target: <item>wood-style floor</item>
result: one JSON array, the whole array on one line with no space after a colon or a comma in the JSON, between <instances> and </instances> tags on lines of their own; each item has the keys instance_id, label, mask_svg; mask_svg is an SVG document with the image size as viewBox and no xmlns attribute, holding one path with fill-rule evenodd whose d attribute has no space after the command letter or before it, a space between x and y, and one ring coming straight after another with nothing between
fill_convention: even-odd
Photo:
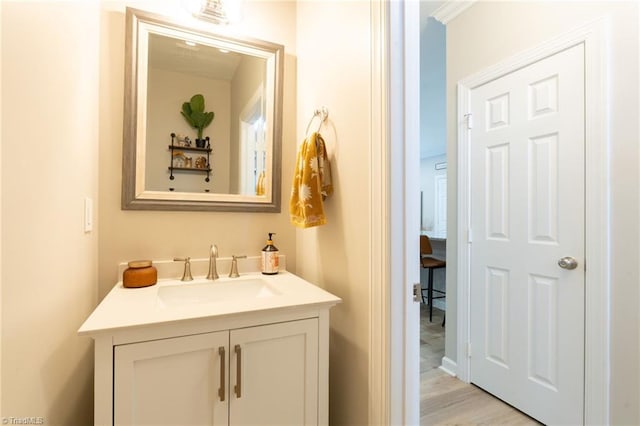
<instances>
[{"instance_id":1,"label":"wood-style floor","mask_svg":"<svg viewBox=\"0 0 640 426\"><path fill-rule=\"evenodd\" d=\"M420 409L421 425L539 425L539 423L514 408L473 385L467 384L447 374L438 368L444 355L444 329L442 325L443 312L435 308L433 314L433 322L429 323L427 306L421 304L421 405Z\"/></svg>"}]
</instances>

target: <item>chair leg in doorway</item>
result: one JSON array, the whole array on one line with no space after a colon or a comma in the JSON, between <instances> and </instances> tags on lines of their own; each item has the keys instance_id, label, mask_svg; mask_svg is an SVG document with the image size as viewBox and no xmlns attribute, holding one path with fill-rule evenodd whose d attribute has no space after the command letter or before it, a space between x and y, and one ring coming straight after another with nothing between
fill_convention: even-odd
<instances>
[{"instance_id":1,"label":"chair leg in doorway","mask_svg":"<svg viewBox=\"0 0 640 426\"><path fill-rule=\"evenodd\" d=\"M429 321L432 322L433 304L433 268L429 268L428 273L428 293L429 315Z\"/></svg>"}]
</instances>

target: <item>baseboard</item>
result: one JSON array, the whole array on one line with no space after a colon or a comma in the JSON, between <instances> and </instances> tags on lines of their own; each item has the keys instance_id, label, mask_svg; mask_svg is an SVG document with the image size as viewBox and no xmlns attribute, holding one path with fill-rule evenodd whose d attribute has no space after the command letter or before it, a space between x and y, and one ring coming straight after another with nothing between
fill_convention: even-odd
<instances>
[{"instance_id":1,"label":"baseboard","mask_svg":"<svg viewBox=\"0 0 640 426\"><path fill-rule=\"evenodd\" d=\"M442 365L438 368L444 371L446 373L454 377L458 376L457 375L456 373L457 369L457 363L453 361L447 357L443 357L442 360Z\"/></svg>"}]
</instances>

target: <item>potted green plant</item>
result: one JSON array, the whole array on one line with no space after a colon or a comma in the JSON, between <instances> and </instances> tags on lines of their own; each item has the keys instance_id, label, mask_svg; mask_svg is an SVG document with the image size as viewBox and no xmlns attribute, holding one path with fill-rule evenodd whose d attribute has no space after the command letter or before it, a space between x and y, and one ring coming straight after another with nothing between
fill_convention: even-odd
<instances>
[{"instance_id":1,"label":"potted green plant","mask_svg":"<svg viewBox=\"0 0 640 426\"><path fill-rule=\"evenodd\" d=\"M205 112L205 101L202 94L197 94L192 96L189 102L183 102L181 114L189 124L193 128L197 129L197 133L196 146L202 148L206 147L206 141L203 137L203 129L210 125L215 116L214 112Z\"/></svg>"}]
</instances>

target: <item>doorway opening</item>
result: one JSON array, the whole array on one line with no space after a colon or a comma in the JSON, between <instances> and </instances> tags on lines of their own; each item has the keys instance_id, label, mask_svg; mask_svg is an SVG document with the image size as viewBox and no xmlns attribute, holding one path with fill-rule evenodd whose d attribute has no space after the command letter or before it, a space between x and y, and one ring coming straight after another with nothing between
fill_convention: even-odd
<instances>
[{"instance_id":1,"label":"doorway opening","mask_svg":"<svg viewBox=\"0 0 640 426\"><path fill-rule=\"evenodd\" d=\"M264 195L264 183L267 166L267 155L265 139L266 134L263 103L263 90L261 86L255 93L240 114L239 126L240 142L240 173L239 177L240 189L239 193L249 195Z\"/></svg>"},{"instance_id":2,"label":"doorway opening","mask_svg":"<svg viewBox=\"0 0 640 426\"><path fill-rule=\"evenodd\" d=\"M451 327L456 327L456 297L447 298L447 294L454 295L457 290L454 282L447 282L446 267L429 270L423 267L420 273L420 283L424 293L435 297L423 297L420 309L420 424L500 422L505 421L524 424L538 424L538 422L499 399L479 388L456 378L455 362L448 357L445 350L447 335L446 313L449 307ZM454 266L456 253L447 253L447 184L448 180L447 141L446 26L430 16L429 4L422 2L420 24L420 227L421 238L426 235L429 239L433 251L428 255L441 260L451 259L450 264ZM450 336L450 357L455 359L456 332ZM431 285L432 291L425 290Z\"/></svg>"},{"instance_id":3,"label":"doorway opening","mask_svg":"<svg viewBox=\"0 0 640 426\"><path fill-rule=\"evenodd\" d=\"M428 238L430 250L425 253L421 251L421 255L444 261L446 257L447 192L446 67L446 26L430 16L433 7L425 2L421 2L420 9L420 173L420 236ZM446 267L428 268L421 260L420 282L423 294L420 309L420 368L421 378L432 370L440 367L445 353L445 343L446 325L444 319L447 301L446 296Z\"/></svg>"},{"instance_id":4,"label":"doorway opening","mask_svg":"<svg viewBox=\"0 0 640 426\"><path fill-rule=\"evenodd\" d=\"M584 42L589 61L585 65L590 72L586 87L587 99L591 99L585 107L586 115L591 120L585 140L587 150L586 167L586 192L592 197L587 201L586 232L591 245L586 248L586 259L603 259L597 264L591 264L586 276L588 297L586 304L585 327L587 339L584 398L585 404L585 422L590 423L606 419L608 404L607 389L595 389L590 383L605 383L608 369L608 319L606 313L608 304L609 280L608 272L609 254L606 242L608 233L607 210L607 196L609 189L603 182L607 182L606 125L606 94L601 83L605 80L603 32L604 21L587 24L512 59L516 67L522 67L531 61L532 56L547 48L546 55L552 55L562 43L565 49L573 45ZM468 348L469 306L469 258L464 255L469 230L464 224L469 222L458 213L468 208L468 200L460 193L469 191L469 182L459 175L460 169L464 168L466 153L458 151L456 162L457 170L453 176L457 180L456 193L450 193L449 197L456 197L458 211L449 218L457 223L456 253L449 253L448 258L456 263L457 289L452 290L457 299L452 307L457 314L451 318L456 336L449 353L454 359L453 370L465 383L470 380L467 352ZM434 390L423 382L421 387L422 395L433 396ZM464 117L460 115L453 122L457 122L461 130ZM475 87L476 81L465 81L468 87ZM426 411L428 406L421 405L421 414ZM599 301L607 301L598 305L593 301ZM433 423L423 419L423 423ZM451 295L451 282L448 289ZM465 95L459 95L459 101ZM448 302L444 308L450 307Z\"/></svg>"}]
</instances>

